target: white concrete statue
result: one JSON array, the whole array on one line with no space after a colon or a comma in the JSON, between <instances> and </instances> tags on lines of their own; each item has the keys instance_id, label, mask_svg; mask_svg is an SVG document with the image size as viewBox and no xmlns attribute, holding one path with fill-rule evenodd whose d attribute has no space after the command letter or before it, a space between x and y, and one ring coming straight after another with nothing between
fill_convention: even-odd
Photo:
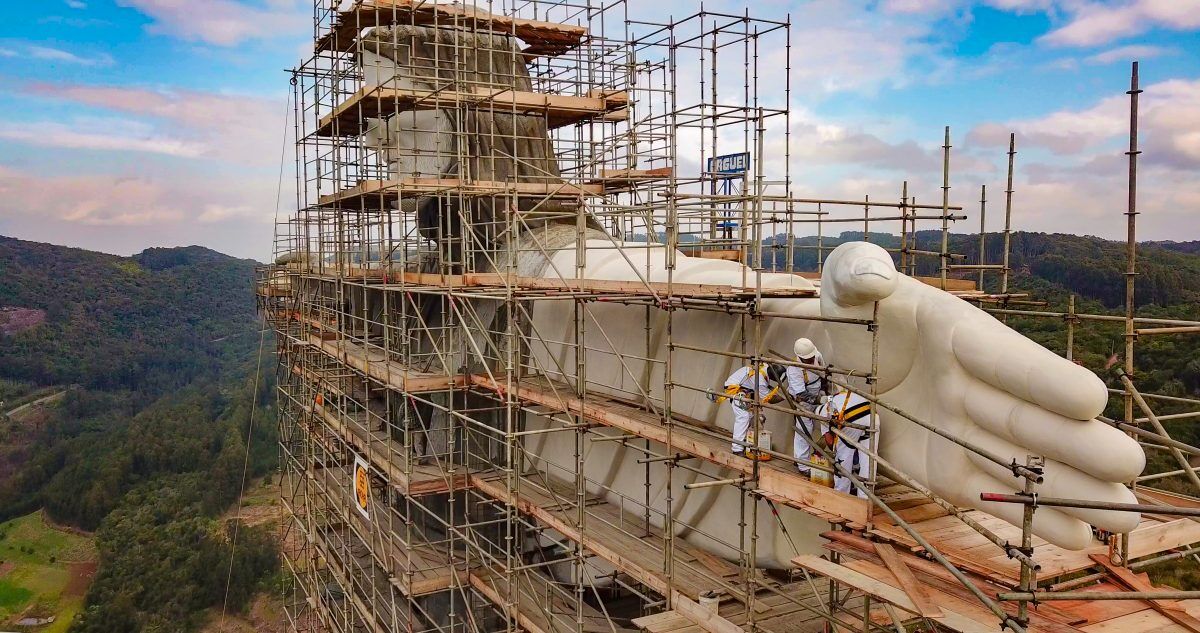
<instances>
[{"instance_id":1,"label":"white concrete statue","mask_svg":"<svg viewBox=\"0 0 1200 633\"><path fill-rule=\"evenodd\" d=\"M764 300L762 309L774 313L870 318L874 301L879 301L880 375L877 392L884 401L1005 457L1024 463L1027 453L1047 457L1045 482L1038 490L1045 495L1119 502L1135 501L1123 483L1141 473L1145 459L1138 443L1095 419L1108 399L1104 384L1092 373L1044 349L964 301L898 273L886 251L869 243L838 246L825 263L819 298ZM980 509L1019 525L1022 506L979 502L980 491L1018 491L1021 483L1008 472L890 412L881 411L880 447L883 457L953 503ZM649 399L662 399L665 380L662 363L640 362L637 357L666 359L666 313L652 313L648 331L645 307L591 303L586 317L588 389L626 394L648 392ZM517 169L503 168L501 152L482 146L488 135L471 134L450 142L443 137L455 123L436 112L406 112L371 127L366 137L395 177L441 175L458 178L464 169L445 149L473 144L473 152L495 152L491 159L477 161L500 180L523 177ZM700 476L677 468L671 493L683 538L732 559L737 551L719 543L749 545L749 531L739 527L741 495L729 486L686 491L682 485ZM812 338L832 366L869 371L872 339L862 326L773 317L762 324L762 350L790 350L797 336ZM728 427L731 421L702 394L730 373L734 359L677 349L672 379L682 386L672 393L675 412ZM586 278L667 281L665 248L640 243L624 246L594 232L586 244ZM645 499L646 467L635 462L643 454L611 442L588 442L585 474L613 501L631 510ZM1136 514L1042 507L1035 512L1034 533L1057 545L1078 550L1092 543L1089 524L1120 533L1134 528L1139 518ZM779 522L759 503L757 564L784 568L795 552L780 527L781 522L801 550L817 551L826 522L784 507ZM672 340L692 347L742 351L742 318L719 313L680 310L673 317ZM576 227L551 225L530 233L550 256L538 256L530 240L522 247L521 274L573 278L576 266ZM693 258L676 253L675 282L752 285L755 273L734 262ZM407 44L432 36L417 27L389 32L397 45L363 57L368 83L412 84L394 72L392 57L407 55ZM533 435L526 447L543 461L533 463L555 477L572 479L574 433ZM541 301L534 307L533 330L544 341L571 341L573 336L570 301ZM574 371L573 347L546 342L532 346L532 362L553 376L558 366ZM546 143L526 143L517 150L523 166L535 158L544 161L536 173L557 177L557 168ZM668 499L664 465L651 465L650 506L662 512ZM774 411L766 417L777 447L791 445L791 417ZM761 275L763 287L813 287L800 276L775 273ZM498 115L481 115L469 127L513 125ZM525 70L519 61L514 68L486 70L516 82ZM716 467L693 460L689 464L721 476Z\"/></svg>"},{"instance_id":2,"label":"white concrete statue","mask_svg":"<svg viewBox=\"0 0 1200 633\"><path fill-rule=\"evenodd\" d=\"M818 299L764 299L764 312L870 319L873 301L879 300L880 399L975 444L1023 464L1028 453L1047 457L1045 482L1038 489L1044 495L1132 503L1136 500L1123 484L1142 472L1145 456L1136 441L1096 420L1108 397L1101 379L1024 337L967 302L897 272L888 253L876 245L860 242L840 245L826 260ZM884 458L950 501L985 511L1019 526L1023 506L980 502L980 491L1018 491L1022 483L1007 470L886 410L881 410L880 450ZM652 398L661 398L664 382L661 363L650 372L630 357L646 355L644 307L592 304L588 321L588 388L603 392L605 384L628 393L647 387ZM832 366L868 372L872 339L863 326L769 317L763 327L763 350L787 350L800 335L812 339ZM735 361L677 348L673 365L674 381L693 388L674 390L673 407L679 413L729 427L730 419L698 391L720 384ZM738 494L729 488L686 491L681 485L697 478L678 468L674 499L678 519L726 542L738 543ZM1076 550L1093 543L1089 524L1116 532L1130 531L1139 522L1137 514L1042 507L1035 512L1034 532L1046 540ZM638 244L621 252L607 239L587 242L587 278L666 281L664 249ZM686 346L740 351L740 318L720 313L676 311L671 339ZM605 442L590 446L587 475L634 499L641 499L644 467L635 463L641 453ZM742 285L746 269L734 262L677 256L676 282ZM571 305L553 300L536 305L533 320L540 336L555 341L572 340ZM782 566L794 554L768 511L758 519L760 565ZM801 547L817 547L824 524L791 511L783 513L789 532ZM553 277L574 275L575 252L572 244L537 269L533 265L522 273ZM555 366L574 368L573 350L553 345L534 350L537 364L552 371ZM570 464L571 440L549 435L536 447L550 462ZM777 446L790 446L792 423L785 414L770 411L767 416ZM652 327L650 357L666 359L665 314L659 312ZM807 280L790 274L763 273L763 287L812 287ZM665 500L664 476L652 476L660 509ZM701 543L707 539L693 534L688 537Z\"/></svg>"}]
</instances>

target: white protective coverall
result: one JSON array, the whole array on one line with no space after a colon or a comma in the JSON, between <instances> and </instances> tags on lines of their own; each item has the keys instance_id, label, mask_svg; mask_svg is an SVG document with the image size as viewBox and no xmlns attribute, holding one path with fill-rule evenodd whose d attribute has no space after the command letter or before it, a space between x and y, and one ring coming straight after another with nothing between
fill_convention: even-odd
<instances>
[{"instance_id":1,"label":"white protective coverall","mask_svg":"<svg viewBox=\"0 0 1200 633\"><path fill-rule=\"evenodd\" d=\"M848 438L865 445L866 429L871 426L871 412L870 403L860 395L847 390L843 390L829 398L825 404L818 408L817 413L830 417L839 428ZM841 466L864 482L869 477L870 469L869 457L837 438L834 445L834 457ZM835 473L834 488L840 492L851 493L852 484L849 478L843 476L840 471ZM866 494L861 490L854 490L858 497L866 498ZM857 426L845 426L851 424Z\"/></svg>"},{"instance_id":2,"label":"white protective coverall","mask_svg":"<svg viewBox=\"0 0 1200 633\"><path fill-rule=\"evenodd\" d=\"M823 393L822 386L823 382L821 373L800 367L787 366L786 370L787 391L799 409L813 412L820 404L820 397ZM797 467L801 473L808 474L811 470L803 464L811 462L813 451L810 440L814 422L811 418L797 415L795 419L793 454L798 463ZM807 364L824 366L823 358L818 351L813 361Z\"/></svg>"},{"instance_id":3,"label":"white protective coverall","mask_svg":"<svg viewBox=\"0 0 1200 633\"><path fill-rule=\"evenodd\" d=\"M765 402L770 399L774 391L771 387L766 364L761 364L756 368L748 365L735 370L724 382L725 393L729 398L734 418L732 431L735 442L731 445L732 452L741 454L745 447L739 442L744 442L753 422L752 401L757 393L758 402Z\"/></svg>"}]
</instances>

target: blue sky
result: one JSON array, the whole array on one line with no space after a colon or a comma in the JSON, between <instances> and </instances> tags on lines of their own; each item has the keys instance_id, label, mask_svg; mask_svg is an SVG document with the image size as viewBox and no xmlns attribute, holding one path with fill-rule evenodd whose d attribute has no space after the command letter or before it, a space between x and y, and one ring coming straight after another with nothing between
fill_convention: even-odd
<instances>
[{"instance_id":1,"label":"blue sky","mask_svg":"<svg viewBox=\"0 0 1200 633\"><path fill-rule=\"evenodd\" d=\"M1004 145L1009 130L1017 132L1019 149L1015 219L1018 228L1118 236L1123 232L1124 156L1129 60L1142 60L1143 98L1142 238L1200 240L1200 0L922 0L804 1L765 0L752 3L756 15L793 20L793 97L793 174L797 193L893 199L906 178L922 200L938 198L942 126L953 129L954 201L969 205L987 183L995 201L1003 188ZM293 205L290 161L278 189L288 84L285 69L297 64L311 38L311 0L42 0L2 3L0 19L0 234L126 254L151 246L201 243L233 255L268 258L277 196L285 215ZM631 16L650 20L692 13L698 2L631 2ZM742 2L707 2L707 8L741 12Z\"/></svg>"}]
</instances>

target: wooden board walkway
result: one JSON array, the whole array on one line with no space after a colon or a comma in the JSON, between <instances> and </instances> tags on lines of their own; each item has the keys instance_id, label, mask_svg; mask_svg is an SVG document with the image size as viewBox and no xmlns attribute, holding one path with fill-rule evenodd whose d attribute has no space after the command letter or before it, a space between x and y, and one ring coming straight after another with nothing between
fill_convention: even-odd
<instances>
[{"instance_id":1,"label":"wooden board walkway","mask_svg":"<svg viewBox=\"0 0 1200 633\"><path fill-rule=\"evenodd\" d=\"M576 185L564 181L548 182L523 182L469 181L451 178L423 178L409 177L390 180L366 180L335 192L319 196L317 206L357 210L362 209L371 210L387 208L401 198L433 196L441 195L470 197L489 196L512 196L541 199L574 199L604 195L602 188L596 185Z\"/></svg>"},{"instance_id":2,"label":"wooden board walkway","mask_svg":"<svg viewBox=\"0 0 1200 633\"><path fill-rule=\"evenodd\" d=\"M340 528L326 530L322 538L315 540L334 545L331 550L350 553L355 559L356 567L363 570L374 570L382 580L395 587L407 596L414 597L435 593L459 586L465 582L467 567L462 561L452 561L447 552L447 545L407 540L397 529L404 530L405 520L381 499L372 496L372 517L369 521L355 511L342 514L349 519ZM317 483L334 507L352 507L355 501L351 498L352 482L350 468L320 469L315 476L322 480Z\"/></svg>"},{"instance_id":3,"label":"wooden board walkway","mask_svg":"<svg viewBox=\"0 0 1200 633\"><path fill-rule=\"evenodd\" d=\"M579 543L613 566L661 595L680 593L692 600L697 600L700 593L711 592L740 594L736 586L738 570L736 566L680 542L675 543L675 567L672 579L668 579L663 570L665 566L664 537L660 529L646 526L640 514L632 515L596 497L590 497L584 508L585 518L581 529L576 519L575 491L566 485L541 478L549 487L528 478L522 478L517 496L510 496L504 482L489 477L475 476L471 480L472 488L492 498L515 505L519 510L558 532L571 541Z\"/></svg>"},{"instance_id":4,"label":"wooden board walkway","mask_svg":"<svg viewBox=\"0 0 1200 633\"><path fill-rule=\"evenodd\" d=\"M320 119L313 133L320 137L357 136L364 132L369 119L387 118L402 112L413 111L469 108L499 115L537 116L543 118L550 129L581 123L628 107L628 93L621 91L603 91L584 96L550 94L482 86L466 86L456 89L433 90L383 86L366 86L351 95Z\"/></svg>"},{"instance_id":5,"label":"wooden board walkway","mask_svg":"<svg viewBox=\"0 0 1200 633\"><path fill-rule=\"evenodd\" d=\"M943 508L922 495L897 484L876 491L890 507L953 563L989 579L1014 587L1019 582L1020 564L961 520L948 514ZM1200 541L1200 523L1186 518L1172 518L1164 516L1144 516L1140 524L1130 533L1131 559L1163 552ZM1096 567L1091 555L1109 553L1108 544L1096 541L1087 549L1076 551L1063 549L1035 536L1033 540L1035 559L1042 567L1037 576L1047 585L1056 578ZM913 551L921 550L915 540L883 514L877 511L872 535ZM972 510L967 515L1009 542L1019 543L1022 538L1020 528L980 511ZM1163 501L1181 505L1197 502L1176 496L1162 496Z\"/></svg>"},{"instance_id":6,"label":"wooden board walkway","mask_svg":"<svg viewBox=\"0 0 1200 633\"><path fill-rule=\"evenodd\" d=\"M317 52L332 50L345 52L352 50L362 29L391 24L447 27L514 35L528 45L521 53L528 58L534 56L558 56L578 46L587 34L586 27L490 14L476 7L445 3L436 3L425 0L367 0L346 11L339 12L330 31L319 37L315 46Z\"/></svg>"},{"instance_id":7,"label":"wooden board walkway","mask_svg":"<svg viewBox=\"0 0 1200 633\"><path fill-rule=\"evenodd\" d=\"M513 575L513 591L509 592L509 579L497 569L480 568L470 571L469 577L470 585L495 605L499 611L514 619L521 628L530 633L593 633L622 633L633 630L613 626L605 614L585 602L577 612L575 601L563 597L572 589L560 587L556 589L549 578L534 570L519 571ZM577 628L577 617L582 623L582 628Z\"/></svg>"},{"instance_id":8,"label":"wooden board walkway","mask_svg":"<svg viewBox=\"0 0 1200 633\"><path fill-rule=\"evenodd\" d=\"M867 501L814 483L802 476L787 464L773 462L754 462L731 452L729 441L701 433L682 423L672 429L668 453L681 452L726 468L742 476L758 476L753 483L756 494L825 519L848 522L853 526L865 526L867 514ZM472 383L481 388L569 414L578 415L590 422L607 426L662 444L668 444L668 430L658 414L598 395L589 395L582 399L576 397L567 385L542 378L532 378L521 380L513 390L505 384L482 375L472 375Z\"/></svg>"},{"instance_id":9,"label":"wooden board walkway","mask_svg":"<svg viewBox=\"0 0 1200 633\"><path fill-rule=\"evenodd\" d=\"M466 388L466 376L460 374L448 375L411 370L402 363L390 359L384 350L376 348L369 348L360 343L344 338L328 340L318 335L310 335L308 342L311 346L372 379L394 390L406 393L424 393Z\"/></svg>"},{"instance_id":10,"label":"wooden board walkway","mask_svg":"<svg viewBox=\"0 0 1200 633\"><path fill-rule=\"evenodd\" d=\"M312 409L329 428L358 454L368 461L374 469L381 473L399 493L410 496L420 496L444 493L465 488L470 485L466 467L460 467L460 471L452 476L436 463L413 463L406 468L401 444L391 439L385 431L368 432L362 421L347 420L333 408L312 404Z\"/></svg>"}]
</instances>

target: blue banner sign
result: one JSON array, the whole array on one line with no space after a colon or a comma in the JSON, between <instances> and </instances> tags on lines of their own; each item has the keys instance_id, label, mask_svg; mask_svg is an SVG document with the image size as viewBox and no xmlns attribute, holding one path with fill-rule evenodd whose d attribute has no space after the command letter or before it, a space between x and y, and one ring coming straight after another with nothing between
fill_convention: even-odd
<instances>
[{"instance_id":1,"label":"blue banner sign","mask_svg":"<svg viewBox=\"0 0 1200 633\"><path fill-rule=\"evenodd\" d=\"M747 151L742 153L730 154L713 157L708 159L707 171L710 173L725 174L743 174L748 171L750 163L750 155Z\"/></svg>"}]
</instances>

